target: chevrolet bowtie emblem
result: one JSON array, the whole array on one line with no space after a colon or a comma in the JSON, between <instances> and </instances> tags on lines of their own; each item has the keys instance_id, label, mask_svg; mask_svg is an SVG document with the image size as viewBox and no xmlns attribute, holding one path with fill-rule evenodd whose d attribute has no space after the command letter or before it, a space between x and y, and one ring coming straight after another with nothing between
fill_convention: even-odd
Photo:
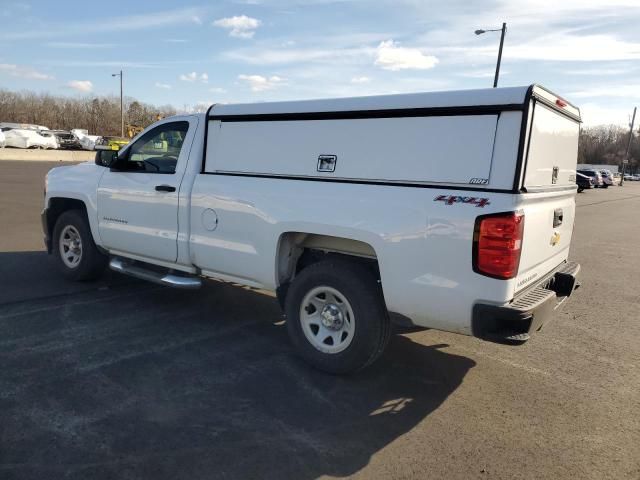
<instances>
[{"instance_id":1,"label":"chevrolet bowtie emblem","mask_svg":"<svg viewBox=\"0 0 640 480\"><path fill-rule=\"evenodd\" d=\"M550 240L550 244L553 246L557 245L560 241L560 235L558 232L554 232Z\"/></svg>"}]
</instances>

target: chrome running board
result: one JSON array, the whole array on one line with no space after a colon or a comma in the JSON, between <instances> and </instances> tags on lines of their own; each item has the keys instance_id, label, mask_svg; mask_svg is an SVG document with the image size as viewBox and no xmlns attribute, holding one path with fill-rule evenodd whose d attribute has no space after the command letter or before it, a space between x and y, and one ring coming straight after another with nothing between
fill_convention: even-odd
<instances>
[{"instance_id":1,"label":"chrome running board","mask_svg":"<svg viewBox=\"0 0 640 480\"><path fill-rule=\"evenodd\" d=\"M109 265L110 269L116 272L131 276L140 279L175 288L188 289L199 289L202 285L202 281L199 277L180 275L167 272L157 272L143 267L138 264L133 265L120 258L115 257L110 260Z\"/></svg>"}]
</instances>

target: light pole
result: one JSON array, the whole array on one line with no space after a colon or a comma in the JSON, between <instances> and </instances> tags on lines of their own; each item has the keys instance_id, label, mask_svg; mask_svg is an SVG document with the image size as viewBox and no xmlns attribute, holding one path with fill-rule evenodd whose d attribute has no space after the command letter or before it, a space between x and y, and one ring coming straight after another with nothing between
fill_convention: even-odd
<instances>
[{"instance_id":1,"label":"light pole","mask_svg":"<svg viewBox=\"0 0 640 480\"><path fill-rule=\"evenodd\" d=\"M622 169L622 173L620 181L620 186L623 186L624 182L624 177L626 164L628 163L630 147L632 142L633 136L633 130L635 123L636 113L637 107L634 108L632 119L630 124L630 128L628 144L626 149L625 156L623 160Z\"/></svg>"},{"instance_id":2,"label":"light pole","mask_svg":"<svg viewBox=\"0 0 640 480\"><path fill-rule=\"evenodd\" d=\"M480 35L487 32L492 32L501 31L501 36L498 55L496 68L493 86L493 88L496 88L498 84L499 73L500 69L503 47L506 30L506 23L503 23L501 29L491 29L485 30L481 29L475 30L475 35Z\"/></svg>"},{"instance_id":3,"label":"light pole","mask_svg":"<svg viewBox=\"0 0 640 480\"><path fill-rule=\"evenodd\" d=\"M123 100L123 73L121 69L120 72L115 74L112 74L112 77L120 77L120 103L121 123L121 137L124 137L124 121Z\"/></svg>"}]
</instances>

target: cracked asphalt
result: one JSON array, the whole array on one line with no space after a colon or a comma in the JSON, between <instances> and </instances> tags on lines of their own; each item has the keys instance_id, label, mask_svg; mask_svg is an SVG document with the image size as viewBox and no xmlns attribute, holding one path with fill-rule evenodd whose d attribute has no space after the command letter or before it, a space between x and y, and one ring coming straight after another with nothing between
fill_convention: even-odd
<instances>
[{"instance_id":1,"label":"cracked asphalt","mask_svg":"<svg viewBox=\"0 0 640 480\"><path fill-rule=\"evenodd\" d=\"M0 161L0 450L0 479L308 479L344 477L368 479L538 479L542 478L623 479L640 478L640 183L579 194L571 258L582 264L581 287L552 322L522 347L499 346L472 338L431 330L395 335L380 362L353 377L333 377L313 371L297 358L288 343L279 308L273 297L252 290L214 282L195 292L176 291L109 273L100 282L75 284L62 280L43 249L39 220L44 174L54 163Z\"/></svg>"}]
</instances>

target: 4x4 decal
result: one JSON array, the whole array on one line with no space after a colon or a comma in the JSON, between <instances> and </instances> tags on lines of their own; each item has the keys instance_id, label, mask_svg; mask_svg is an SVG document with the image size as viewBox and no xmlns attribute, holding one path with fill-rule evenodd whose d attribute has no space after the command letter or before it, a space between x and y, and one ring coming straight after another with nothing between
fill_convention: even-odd
<instances>
[{"instance_id":1,"label":"4x4 decal","mask_svg":"<svg viewBox=\"0 0 640 480\"><path fill-rule=\"evenodd\" d=\"M489 199L487 198L470 197L449 195L440 195L435 197L434 201L440 201L445 202L446 205L452 205L455 203L472 204L480 208L490 204Z\"/></svg>"}]
</instances>

